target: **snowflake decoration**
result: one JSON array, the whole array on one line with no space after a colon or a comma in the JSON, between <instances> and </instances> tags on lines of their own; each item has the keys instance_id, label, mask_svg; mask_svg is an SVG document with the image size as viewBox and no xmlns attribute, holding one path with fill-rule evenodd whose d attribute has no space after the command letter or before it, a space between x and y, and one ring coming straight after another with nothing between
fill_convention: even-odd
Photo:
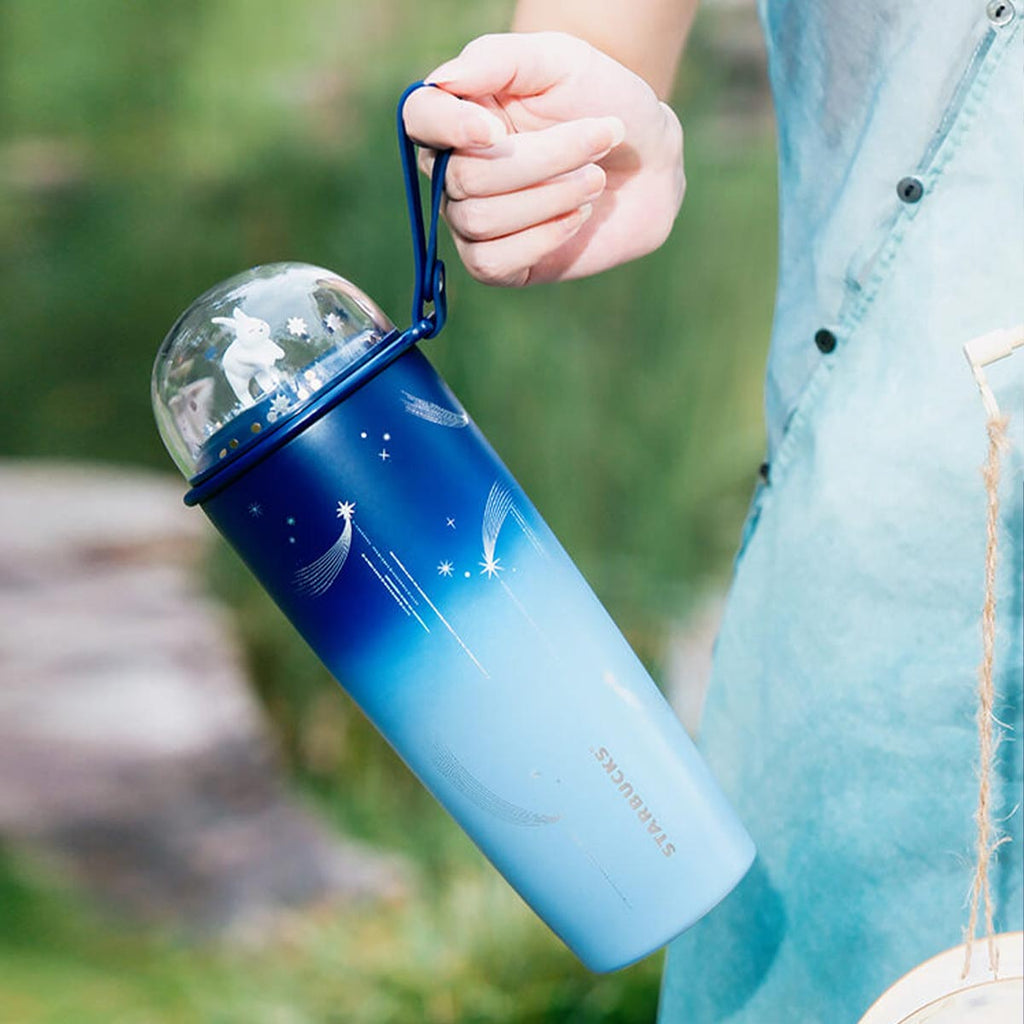
<instances>
[{"instance_id":1,"label":"snowflake decoration","mask_svg":"<svg viewBox=\"0 0 1024 1024\"><path fill-rule=\"evenodd\" d=\"M287 322L287 328L289 333L295 337L302 337L308 334L307 322L301 317L295 316L289 318Z\"/></svg>"},{"instance_id":2,"label":"snowflake decoration","mask_svg":"<svg viewBox=\"0 0 1024 1024\"><path fill-rule=\"evenodd\" d=\"M248 513L254 518L260 518L263 514L262 506L257 502L253 502L248 507Z\"/></svg>"},{"instance_id":3,"label":"snowflake decoration","mask_svg":"<svg viewBox=\"0 0 1024 1024\"><path fill-rule=\"evenodd\" d=\"M482 575L486 574L489 579L493 578L499 574L505 568L500 565L500 558L487 557L485 561L480 562L481 570Z\"/></svg>"},{"instance_id":4,"label":"snowflake decoration","mask_svg":"<svg viewBox=\"0 0 1024 1024\"><path fill-rule=\"evenodd\" d=\"M453 573L453 564L449 561L443 561L438 566L437 570L439 575L446 577L451 577Z\"/></svg>"},{"instance_id":5,"label":"snowflake decoration","mask_svg":"<svg viewBox=\"0 0 1024 1024\"><path fill-rule=\"evenodd\" d=\"M339 501L337 508L337 518L343 518L347 521L351 521L356 506L354 502L345 502Z\"/></svg>"},{"instance_id":6,"label":"snowflake decoration","mask_svg":"<svg viewBox=\"0 0 1024 1024\"><path fill-rule=\"evenodd\" d=\"M336 312L331 312L324 317L324 325L329 332L334 333L341 329L343 322L340 316Z\"/></svg>"},{"instance_id":7,"label":"snowflake decoration","mask_svg":"<svg viewBox=\"0 0 1024 1024\"><path fill-rule=\"evenodd\" d=\"M273 422L288 410L290 403L288 397L284 395L278 395L272 401L267 414L267 419L271 422Z\"/></svg>"}]
</instances>

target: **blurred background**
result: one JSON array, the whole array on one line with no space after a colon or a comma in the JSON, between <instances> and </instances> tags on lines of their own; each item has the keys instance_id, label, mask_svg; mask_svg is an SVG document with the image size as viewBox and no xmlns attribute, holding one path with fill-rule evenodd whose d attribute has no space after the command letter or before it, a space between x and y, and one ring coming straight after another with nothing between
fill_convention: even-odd
<instances>
[{"instance_id":1,"label":"blurred background","mask_svg":"<svg viewBox=\"0 0 1024 1024\"><path fill-rule=\"evenodd\" d=\"M411 299L411 252L392 122L400 90L480 33L507 25L513 5L503 0L290 0L0 0L0 1021L90 1024L397 1022L652 1022L661 957L604 978L588 974L532 915L381 741L195 511L188 512L149 413L149 373L156 348L180 311L209 286L255 263L302 259L352 278L404 327ZM688 195L672 238L657 254L589 281L506 293L471 282L448 246L450 323L425 349L565 544L652 673L693 722L698 677L762 452L761 386L775 277L775 178L771 115L755 12L748 0L718 0L701 11L673 98L686 132Z\"/></svg>"}]
</instances>

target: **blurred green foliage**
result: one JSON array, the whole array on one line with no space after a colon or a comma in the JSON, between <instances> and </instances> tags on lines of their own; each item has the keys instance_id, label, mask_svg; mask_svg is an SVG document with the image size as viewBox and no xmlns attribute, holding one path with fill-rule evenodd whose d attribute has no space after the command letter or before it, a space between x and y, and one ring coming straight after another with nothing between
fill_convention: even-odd
<instances>
[{"instance_id":1,"label":"blurred green foliage","mask_svg":"<svg viewBox=\"0 0 1024 1024\"><path fill-rule=\"evenodd\" d=\"M477 34L505 25L512 5L504 2L272 0L0 0L0 454L115 461L172 469L151 423L148 376L156 346L179 312L209 285L253 264L291 258L321 264L353 278L402 324L409 318L411 256L393 128L393 105L401 89ZM508 293L469 281L448 246L451 322L427 351L514 471L656 675L666 632L705 588L725 574L761 454L761 382L775 274L775 183L773 150L764 130L737 134L727 65L714 44L734 14L707 12L691 44L675 103L687 129L688 195L675 233L659 253L594 280ZM235 607L256 680L307 796L344 830L407 855L421 873L417 896L401 906L301 921L272 950L214 955L155 936L123 935L13 861L0 864L0 1020L16 1022L355 1022L540 1022L640 1024L653 1019L659 958L604 979L587 974L525 909L335 687L230 553L221 548L211 570L211 584Z\"/></svg>"},{"instance_id":2,"label":"blurred green foliage","mask_svg":"<svg viewBox=\"0 0 1024 1024\"><path fill-rule=\"evenodd\" d=\"M660 956L604 979L588 973L530 914L493 870L465 870L451 875L443 886L424 887L422 897L405 905L299 917L281 928L271 946L249 951L209 952L150 935L144 936L96 923L66 895L38 890L17 877L20 872L0 863L0 906L4 907L5 927L0 930L0 1017L6 1024L484 1024L648 1024L653 1019L659 980Z\"/></svg>"}]
</instances>

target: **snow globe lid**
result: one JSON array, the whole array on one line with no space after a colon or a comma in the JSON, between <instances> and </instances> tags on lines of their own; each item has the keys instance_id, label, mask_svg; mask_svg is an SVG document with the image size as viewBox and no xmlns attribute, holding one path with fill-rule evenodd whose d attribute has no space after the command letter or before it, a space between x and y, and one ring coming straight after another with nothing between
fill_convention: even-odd
<instances>
[{"instance_id":1,"label":"snow globe lid","mask_svg":"<svg viewBox=\"0 0 1024 1024\"><path fill-rule=\"evenodd\" d=\"M195 300L174 325L158 350L152 377L152 398L157 423L165 445L184 476L192 480L241 455L394 340L396 328L374 302L352 283L326 269L302 263L276 263L256 267L224 281Z\"/></svg>"}]
</instances>

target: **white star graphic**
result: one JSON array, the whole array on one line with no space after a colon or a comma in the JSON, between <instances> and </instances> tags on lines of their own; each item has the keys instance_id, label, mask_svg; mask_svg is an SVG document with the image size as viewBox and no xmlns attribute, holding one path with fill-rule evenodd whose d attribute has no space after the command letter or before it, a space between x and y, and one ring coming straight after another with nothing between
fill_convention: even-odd
<instances>
[{"instance_id":1,"label":"white star graphic","mask_svg":"<svg viewBox=\"0 0 1024 1024\"><path fill-rule=\"evenodd\" d=\"M300 337L308 333L307 322L301 317L296 316L288 319L287 324L287 328L290 334L296 337Z\"/></svg>"},{"instance_id":2,"label":"white star graphic","mask_svg":"<svg viewBox=\"0 0 1024 1024\"><path fill-rule=\"evenodd\" d=\"M500 559L491 557L479 563L481 567L481 574L486 574L488 578L493 578L505 568L500 565Z\"/></svg>"},{"instance_id":3,"label":"white star graphic","mask_svg":"<svg viewBox=\"0 0 1024 1024\"><path fill-rule=\"evenodd\" d=\"M343 322L340 316L334 312L326 314L323 321L325 326L329 332L333 333L341 329Z\"/></svg>"},{"instance_id":4,"label":"white star graphic","mask_svg":"<svg viewBox=\"0 0 1024 1024\"><path fill-rule=\"evenodd\" d=\"M255 518L258 518L262 516L263 512L262 506L257 502L253 502L248 507L248 511L251 516Z\"/></svg>"},{"instance_id":5,"label":"white star graphic","mask_svg":"<svg viewBox=\"0 0 1024 1024\"><path fill-rule=\"evenodd\" d=\"M290 403L288 398L284 395L278 395L272 401L266 417L272 422L278 418L288 410Z\"/></svg>"},{"instance_id":6,"label":"white star graphic","mask_svg":"<svg viewBox=\"0 0 1024 1024\"><path fill-rule=\"evenodd\" d=\"M383 461L386 461L391 458L390 454L385 447L378 453L378 457Z\"/></svg>"},{"instance_id":7,"label":"white star graphic","mask_svg":"<svg viewBox=\"0 0 1024 1024\"><path fill-rule=\"evenodd\" d=\"M345 502L339 501L337 508L337 518L343 518L347 521L351 521L356 506L354 502Z\"/></svg>"},{"instance_id":8,"label":"white star graphic","mask_svg":"<svg viewBox=\"0 0 1024 1024\"><path fill-rule=\"evenodd\" d=\"M438 566L437 570L439 575L446 577L452 576L453 570L453 564L449 561L443 561Z\"/></svg>"},{"instance_id":9,"label":"white star graphic","mask_svg":"<svg viewBox=\"0 0 1024 1024\"><path fill-rule=\"evenodd\" d=\"M453 529L456 529L455 519L451 517L447 517L447 526Z\"/></svg>"}]
</instances>

